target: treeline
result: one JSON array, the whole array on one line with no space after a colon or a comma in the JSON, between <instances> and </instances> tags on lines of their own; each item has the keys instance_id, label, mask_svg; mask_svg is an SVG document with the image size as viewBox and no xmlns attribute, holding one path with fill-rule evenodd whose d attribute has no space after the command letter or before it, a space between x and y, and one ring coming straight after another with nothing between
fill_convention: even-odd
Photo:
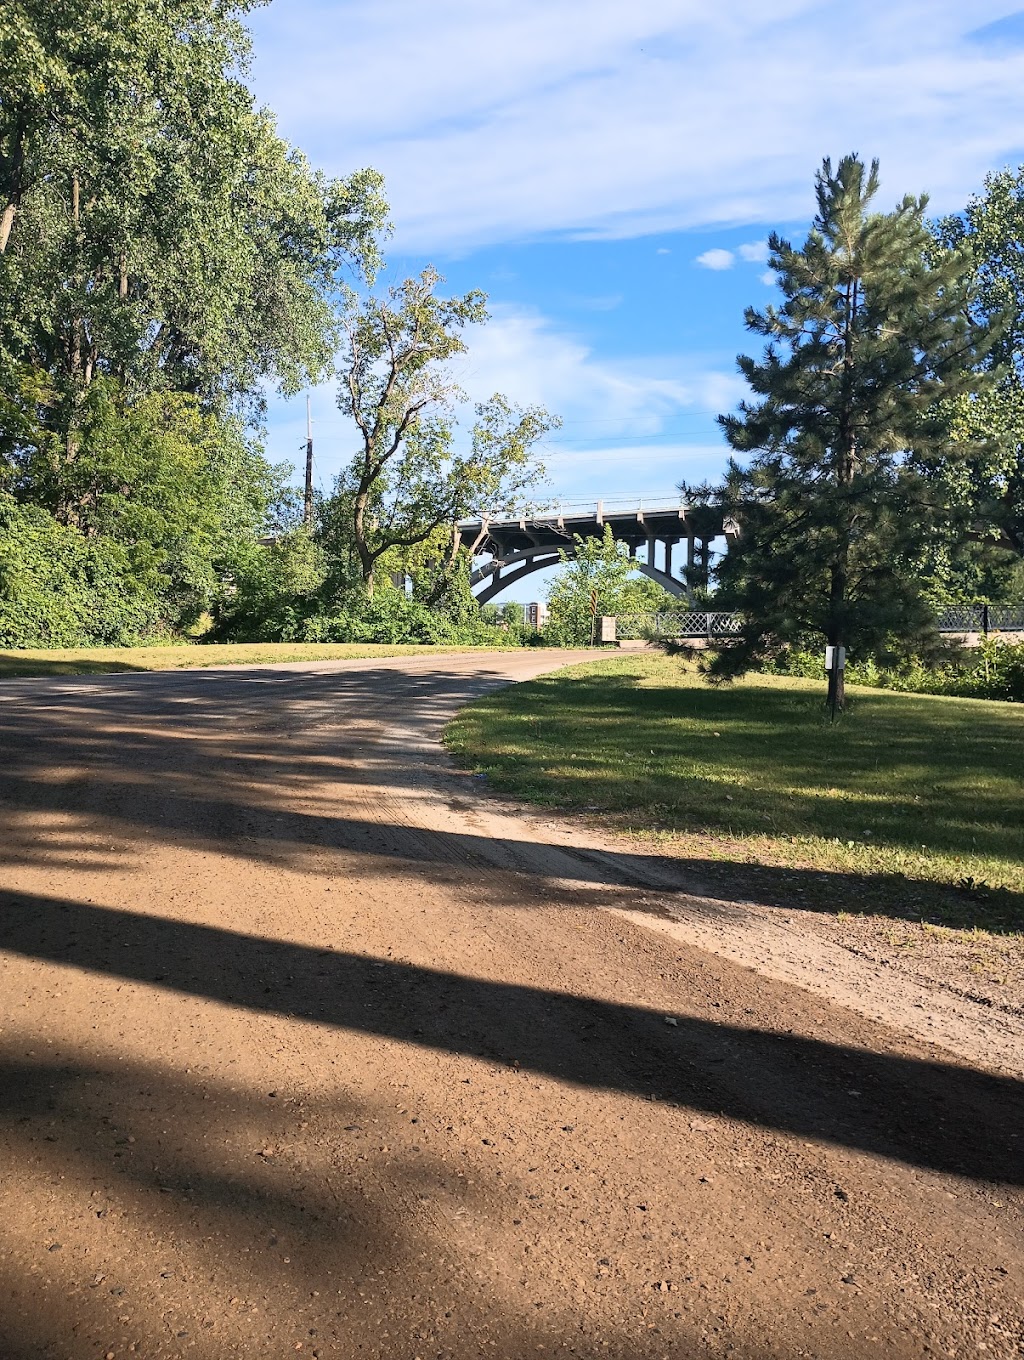
<instances>
[{"instance_id":1,"label":"treeline","mask_svg":"<svg viewBox=\"0 0 1024 1360\"><path fill-rule=\"evenodd\" d=\"M472 328L487 322L485 296L444 297L432 269L382 293L372 291L389 225L381 177L369 168L328 180L282 139L245 84L249 47L242 0L7 0L0 36L0 646L121 644L183 635L246 639L486 641L494 630L468 589L474 545L455 532L458 519L528 508L544 475L536 450L558 419L496 393L459 429L464 400L452 373ZM782 302L746 317L751 330L768 341L763 357L740 359L753 398L721 423L738 456L723 486L689 491L718 501L742 531L712 580L716 606L745 615L743 641L715 661L721 678L824 639L881 663L933 647L932 611L943 600L1024 600L1024 171L995 174L961 215L930 223L924 198L876 210L877 170L850 156L818 173L818 215L803 246L770 240ZM305 513L289 467L268 461L261 438L267 392L296 393L333 375L352 433L351 456L333 488ZM597 589L605 613L643 594L612 544L568 574L553 596L552 637L589 639L590 596Z\"/></svg>"},{"instance_id":2,"label":"treeline","mask_svg":"<svg viewBox=\"0 0 1024 1360\"><path fill-rule=\"evenodd\" d=\"M277 134L271 113L256 107L245 81L249 50L244 3L194 0L11 0L0 33L0 646L122 644L204 630L211 636L279 637L481 626L468 589L467 554L451 531L458 517L521 500L541 473L533 449L553 421L543 410L521 410L499 394L482 406L460 443L455 417L461 396L447 366L465 347L463 329L487 319L483 294L444 300L432 271L378 298L370 294L388 221L381 177L369 169L328 180ZM353 460L309 522L291 483L293 468L268 462L260 437L267 391L294 394L338 371L340 402L355 428ZM412 602L387 586L398 573L415 580Z\"/></svg>"}]
</instances>

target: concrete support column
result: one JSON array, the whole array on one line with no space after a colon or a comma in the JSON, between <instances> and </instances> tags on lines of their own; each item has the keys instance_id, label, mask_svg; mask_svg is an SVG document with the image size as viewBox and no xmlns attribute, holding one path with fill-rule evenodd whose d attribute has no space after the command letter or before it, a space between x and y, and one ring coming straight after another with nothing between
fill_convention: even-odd
<instances>
[{"instance_id":1,"label":"concrete support column","mask_svg":"<svg viewBox=\"0 0 1024 1360\"><path fill-rule=\"evenodd\" d=\"M693 572L695 560L695 540L693 534L688 534L686 541L687 546L686 565L686 595L688 602L692 604L693 598Z\"/></svg>"}]
</instances>

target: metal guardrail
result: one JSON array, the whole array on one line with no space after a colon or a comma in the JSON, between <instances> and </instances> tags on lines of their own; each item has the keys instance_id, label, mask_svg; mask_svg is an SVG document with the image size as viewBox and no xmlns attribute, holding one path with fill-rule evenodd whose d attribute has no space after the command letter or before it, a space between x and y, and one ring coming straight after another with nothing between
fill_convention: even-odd
<instances>
[{"instance_id":1,"label":"metal guardrail","mask_svg":"<svg viewBox=\"0 0 1024 1360\"><path fill-rule=\"evenodd\" d=\"M632 497L576 501L556 501L528 507L516 512L501 511L485 515L484 519L494 524L515 523L522 517L529 522L544 523L562 518L577 519L636 514L643 512L654 513L676 512L687 508L686 502L677 495L673 497ZM482 522L475 518L458 521L461 527Z\"/></svg>"}]
</instances>

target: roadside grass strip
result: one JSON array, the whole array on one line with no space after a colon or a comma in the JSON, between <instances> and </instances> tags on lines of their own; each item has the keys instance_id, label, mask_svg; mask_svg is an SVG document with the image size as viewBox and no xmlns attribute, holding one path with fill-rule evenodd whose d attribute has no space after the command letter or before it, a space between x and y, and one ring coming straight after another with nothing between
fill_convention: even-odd
<instances>
[{"instance_id":1,"label":"roadside grass strip","mask_svg":"<svg viewBox=\"0 0 1024 1360\"><path fill-rule=\"evenodd\" d=\"M609 814L616 828L658 843L661 852L684 858L705 881L746 885L754 898L838 913L873 913L1021 937L1024 930L1024 705L850 688L848 711L831 727L823 707L824 683L787 677L753 676L730 686L709 687L693 668L673 658L647 655L583 664L489 695L464 709L445 732L449 748L471 768L487 775L494 788L524 800L562 809Z\"/></svg>"},{"instance_id":2,"label":"roadside grass strip","mask_svg":"<svg viewBox=\"0 0 1024 1360\"><path fill-rule=\"evenodd\" d=\"M429 645L261 643L247 644L195 644L77 649L0 649L0 679L8 678L200 668L230 665L251 665L306 661L351 660L496 649Z\"/></svg>"}]
</instances>

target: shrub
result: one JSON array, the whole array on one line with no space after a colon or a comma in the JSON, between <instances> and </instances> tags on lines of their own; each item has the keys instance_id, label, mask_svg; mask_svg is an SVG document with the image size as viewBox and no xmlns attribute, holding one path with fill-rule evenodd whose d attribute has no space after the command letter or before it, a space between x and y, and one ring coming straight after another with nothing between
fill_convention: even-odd
<instances>
[{"instance_id":1,"label":"shrub","mask_svg":"<svg viewBox=\"0 0 1024 1360\"><path fill-rule=\"evenodd\" d=\"M873 660L849 662L845 675L849 684L920 693L1024 702L1024 643L1008 643L993 633L976 648L960 648L943 661L929 663L919 658L911 658L899 665L885 668ZM793 649L781 655L767 670L775 673L797 675L818 679L824 676L821 653Z\"/></svg>"},{"instance_id":2,"label":"shrub","mask_svg":"<svg viewBox=\"0 0 1024 1360\"><path fill-rule=\"evenodd\" d=\"M59 524L45 509L18 504L10 495L0 493L0 646L22 648L49 648L138 644L167 634L158 597L133 576L128 555L123 546L102 535L86 536L76 529Z\"/></svg>"},{"instance_id":3,"label":"shrub","mask_svg":"<svg viewBox=\"0 0 1024 1360\"><path fill-rule=\"evenodd\" d=\"M405 644L508 646L522 645L514 631L490 625L481 618L458 619L394 590L382 590L371 599L354 599L345 607L329 614L319 613L307 619L302 626L301 636L305 641Z\"/></svg>"}]
</instances>

